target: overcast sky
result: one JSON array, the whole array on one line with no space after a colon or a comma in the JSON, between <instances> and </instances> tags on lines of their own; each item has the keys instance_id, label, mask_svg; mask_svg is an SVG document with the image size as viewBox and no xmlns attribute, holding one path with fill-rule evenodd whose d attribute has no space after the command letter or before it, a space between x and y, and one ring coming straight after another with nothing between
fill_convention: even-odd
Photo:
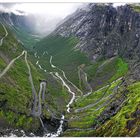
<instances>
[{"instance_id":1,"label":"overcast sky","mask_svg":"<svg viewBox=\"0 0 140 140\"><path fill-rule=\"evenodd\" d=\"M33 13L39 13L44 14L44 13L54 16L64 17L66 16L77 9L78 7L82 5L82 3L30 3L26 4L17 4L13 6L13 9L17 9L22 10L26 12Z\"/></svg>"},{"instance_id":2,"label":"overcast sky","mask_svg":"<svg viewBox=\"0 0 140 140\"><path fill-rule=\"evenodd\" d=\"M13 3L3 3L5 4L0 4L1 7L0 8L4 9L5 7L5 10L10 11L17 12L17 10L23 11L27 13L41 14L45 14L53 16L62 17L62 18L67 16L69 14L73 12L78 8L84 5L86 5L86 3L17 3L19 4ZM124 5L124 3L116 3L113 5L117 6Z\"/></svg>"},{"instance_id":3,"label":"overcast sky","mask_svg":"<svg viewBox=\"0 0 140 140\"><path fill-rule=\"evenodd\" d=\"M19 4L13 3L3 3L5 4L0 4L1 5L0 10L1 8L6 10L9 11L15 12L16 11L17 13L17 10L23 11L27 13L41 14L45 14L53 16L62 17L62 18L67 16L69 14L73 12L79 7L85 4L81 3L17 3Z\"/></svg>"}]
</instances>

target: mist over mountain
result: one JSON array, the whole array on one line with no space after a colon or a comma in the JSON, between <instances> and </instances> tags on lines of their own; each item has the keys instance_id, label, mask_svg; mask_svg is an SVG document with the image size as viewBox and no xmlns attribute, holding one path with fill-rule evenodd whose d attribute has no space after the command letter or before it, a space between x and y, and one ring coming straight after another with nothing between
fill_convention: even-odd
<instances>
[{"instance_id":1,"label":"mist over mountain","mask_svg":"<svg viewBox=\"0 0 140 140\"><path fill-rule=\"evenodd\" d=\"M77 4L72 4L61 3L63 4L55 3L57 4L49 3L41 4L35 3L31 4L33 3L28 4L24 3L18 4L11 3L7 4L8 3L2 3L4 4L0 4L0 11L7 13L12 13L16 15L20 15L25 16L27 20L31 20L30 21L33 26L34 30L36 33L45 36L43 35L47 35L50 33L56 28L58 23L60 22L68 15L72 13L78 8L85 6L86 5L81 3Z\"/></svg>"}]
</instances>

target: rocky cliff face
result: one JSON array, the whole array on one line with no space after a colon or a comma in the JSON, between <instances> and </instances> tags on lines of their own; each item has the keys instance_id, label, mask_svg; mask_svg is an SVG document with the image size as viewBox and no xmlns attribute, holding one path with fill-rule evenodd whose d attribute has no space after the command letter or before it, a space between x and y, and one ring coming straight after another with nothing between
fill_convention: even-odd
<instances>
[{"instance_id":1,"label":"rocky cliff face","mask_svg":"<svg viewBox=\"0 0 140 140\"><path fill-rule=\"evenodd\" d=\"M73 35L78 37L81 41L80 42L76 47L82 51L86 52L91 59L96 60L102 57L106 57L108 58L118 54L127 58L132 59L135 57L140 57L139 52L140 48L139 50L140 45L139 43L140 29L139 31L140 23L140 15L139 13L134 11L131 6L127 5L116 8L110 5L102 5L88 4L87 8L79 10L75 13L60 26L55 30L55 34L59 34L62 36L69 36Z\"/></svg>"},{"instance_id":2,"label":"rocky cliff face","mask_svg":"<svg viewBox=\"0 0 140 140\"><path fill-rule=\"evenodd\" d=\"M133 66L135 61L137 65L138 63L140 56L140 44L139 40L140 34L140 14L137 10L136 12L133 7L129 5L121 6L116 8L111 5L105 5L89 4L86 8L78 10L72 15L61 25L55 30L55 34L58 34L65 37L73 35L79 38L80 38L80 43L74 48L79 49L87 54L91 60L96 61L101 59L105 59L113 57L118 55L122 57L127 59ZM134 74L134 79L140 79L139 73L138 66L137 66L131 71L136 71L132 73Z\"/></svg>"}]
</instances>

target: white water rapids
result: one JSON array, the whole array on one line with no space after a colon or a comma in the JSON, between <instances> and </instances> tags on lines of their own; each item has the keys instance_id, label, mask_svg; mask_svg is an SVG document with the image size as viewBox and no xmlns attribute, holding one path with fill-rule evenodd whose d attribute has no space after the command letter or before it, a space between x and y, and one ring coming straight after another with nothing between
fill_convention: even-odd
<instances>
[{"instance_id":1,"label":"white water rapids","mask_svg":"<svg viewBox=\"0 0 140 140\"><path fill-rule=\"evenodd\" d=\"M51 72L49 73L53 75L53 77L60 79L62 82L63 86L67 88L68 92L72 94L72 97L68 104L66 105L67 109L67 112L70 113L70 106L73 102L75 99L75 93L73 91L72 92L70 88L66 83L64 79L63 81L63 79L59 74L58 72L55 72L55 76L54 77L53 72ZM51 133L45 134L45 136L56 137L60 135L62 133L63 129L62 129L64 121L65 116L62 114L60 122L60 124L59 128L58 128L56 133ZM52 68L57 68L52 62L52 55L50 58L50 64ZM65 74L63 70L64 76Z\"/></svg>"}]
</instances>

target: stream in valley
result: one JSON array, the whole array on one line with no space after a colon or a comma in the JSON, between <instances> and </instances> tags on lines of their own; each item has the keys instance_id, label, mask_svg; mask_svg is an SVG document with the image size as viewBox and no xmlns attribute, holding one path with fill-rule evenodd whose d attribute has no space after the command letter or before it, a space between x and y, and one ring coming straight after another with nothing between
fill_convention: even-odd
<instances>
[{"instance_id":1,"label":"stream in valley","mask_svg":"<svg viewBox=\"0 0 140 140\"><path fill-rule=\"evenodd\" d=\"M53 69L56 69L62 72L65 79L65 80L63 79L61 75L57 72L50 72L50 73L55 79L59 79L60 80L62 84L72 96L72 97L66 106L67 110L67 113L70 113L70 105L74 102L75 98L75 92L73 92L69 86L66 81L67 81L72 84L74 84L68 80L65 74L65 72L53 64L52 61L53 57L51 55L50 57L50 64ZM61 134L63 130L63 126L65 119L65 118L64 114L61 115L60 124L56 132L48 133L47 132L43 135L45 136L50 137L57 137ZM36 65L38 65L39 68L45 72L46 72L46 69L43 69L39 63L39 60L37 60ZM38 54L36 53L33 55L37 58L40 58L36 55ZM45 53L48 55L48 54L49 53L43 52L43 55L45 55ZM80 89L79 89L75 86L76 89L80 91Z\"/></svg>"}]
</instances>

